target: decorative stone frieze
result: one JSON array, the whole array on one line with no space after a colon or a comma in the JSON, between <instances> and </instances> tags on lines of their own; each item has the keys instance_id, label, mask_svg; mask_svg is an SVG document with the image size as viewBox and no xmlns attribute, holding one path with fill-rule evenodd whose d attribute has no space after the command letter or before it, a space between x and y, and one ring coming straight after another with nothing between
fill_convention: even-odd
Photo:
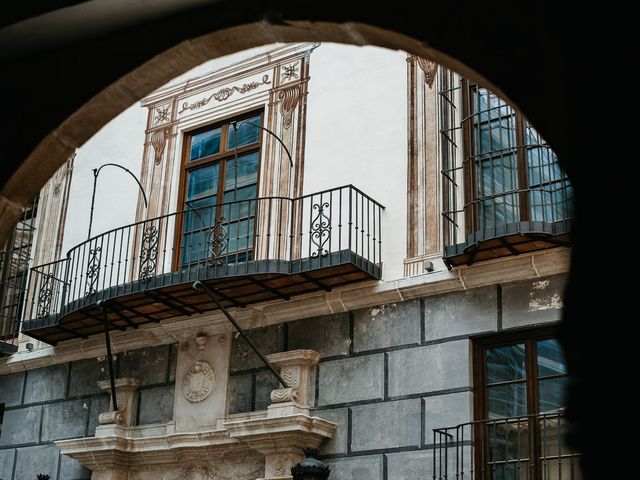
<instances>
[{"instance_id":1,"label":"decorative stone frieze","mask_svg":"<svg viewBox=\"0 0 640 480\"><path fill-rule=\"evenodd\" d=\"M98 421L99 425L110 425L114 424L125 427L133 425L134 421L134 415L137 409L137 397L136 392L140 384L140 380L136 378L117 378L115 382L117 402L117 411L113 410L106 412L100 413ZM106 393L110 394L110 401L109 405L113 406L113 400L111 397L111 385L110 380L98 381L99 387Z\"/></svg>"}]
</instances>

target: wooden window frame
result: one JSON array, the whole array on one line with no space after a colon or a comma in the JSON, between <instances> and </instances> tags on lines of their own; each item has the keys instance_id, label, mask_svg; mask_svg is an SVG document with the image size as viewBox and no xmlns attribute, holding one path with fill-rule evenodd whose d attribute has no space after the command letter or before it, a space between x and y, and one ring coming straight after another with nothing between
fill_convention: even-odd
<instances>
[{"instance_id":1,"label":"wooden window frame","mask_svg":"<svg viewBox=\"0 0 640 480\"><path fill-rule=\"evenodd\" d=\"M219 218L224 200L224 180L226 173L227 161L236 157L236 149L228 145L229 128L232 122L239 122L260 115L260 126L264 127L265 108L261 107L219 118L215 121L183 132L183 142L181 155L180 174L178 193L178 207L176 211L185 212L186 208L187 181L189 172L218 162L221 166L218 173L218 184L216 192L216 205L215 218ZM217 153L191 161L190 157L191 143L194 136L201 133L221 127L220 149ZM257 142L236 148L238 157L248 153L258 152L258 168L256 174L256 200L260 195L261 160L263 137L263 131L260 127ZM176 255L173 260L173 272L185 267L182 261L182 246L184 214L178 216L176 224L174 242ZM255 230L251 249L255 252Z\"/></svg>"},{"instance_id":2,"label":"wooden window frame","mask_svg":"<svg viewBox=\"0 0 640 480\"><path fill-rule=\"evenodd\" d=\"M534 346L534 348L526 348L525 356L527 364L527 415L539 413L538 388L537 384L538 376L535 367L537 361L535 343L540 340L558 338L559 334L558 325L549 326L490 335L475 338L473 342L474 350L474 420L486 420L487 391L486 351L491 348L510 345L517 343L525 343L526 347Z\"/></svg>"},{"instance_id":3,"label":"wooden window frame","mask_svg":"<svg viewBox=\"0 0 640 480\"><path fill-rule=\"evenodd\" d=\"M476 115L474 97L473 92L482 87L476 83L472 83L467 79L462 79L463 85L462 91L463 119L468 119L463 124L463 145L464 151L463 160L465 164L463 172L465 180L464 191L467 205L465 209L465 227L467 235L472 234L476 231L480 231L480 226L478 186L478 167L475 161L477 155L474 116ZM529 192L527 154L527 146L525 142L525 125L526 121L520 111L497 95L485 88L489 95L499 97L507 107L513 111L515 132L515 144L511 150L515 150L517 174L516 194L518 198L518 208L519 216L518 221L530 221L531 215L528 196ZM500 157L487 152L486 159L492 159ZM471 205L474 211L469 210Z\"/></svg>"},{"instance_id":4,"label":"wooden window frame","mask_svg":"<svg viewBox=\"0 0 640 480\"><path fill-rule=\"evenodd\" d=\"M540 415L539 394L538 386L540 378L537 371L537 354L536 343L541 340L552 339L558 339L560 331L557 325L520 329L512 332L494 333L473 338L473 365L474 421L488 420L487 355L487 351L492 348L520 343L525 343L525 360L526 376L524 383L527 389L527 410L526 415ZM529 424L535 435L533 452L542 452L542 444L541 433L535 417L530 417ZM474 440L478 446L484 442L482 429L476 429ZM479 466L482 461L480 452L476 448L474 463ZM568 373L554 376L545 376L541 378L554 378L567 377Z\"/></svg>"}]
</instances>

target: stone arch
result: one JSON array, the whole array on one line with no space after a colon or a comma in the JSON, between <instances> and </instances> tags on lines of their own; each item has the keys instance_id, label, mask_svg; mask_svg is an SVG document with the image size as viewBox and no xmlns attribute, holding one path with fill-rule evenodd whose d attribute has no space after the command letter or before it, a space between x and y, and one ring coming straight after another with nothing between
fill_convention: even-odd
<instances>
[{"instance_id":1,"label":"stone arch","mask_svg":"<svg viewBox=\"0 0 640 480\"><path fill-rule=\"evenodd\" d=\"M287 0L267 6L256 0L249 0L246 7L232 14L226 1L166 16L159 20L100 39L91 39L63 48L51 55L22 58L14 61L18 71L17 79L9 80L9 87L13 86L16 108L22 109L27 115L38 112L38 97L25 95L41 79L26 78L35 71L57 62L61 72L67 68L78 69L78 59L88 61L87 68L117 61L119 50L123 61L105 70L109 75L97 79L88 73L87 82L94 82L86 88L82 79L63 72L60 80L49 86L68 98L69 106L51 114L40 109L45 121L36 121L21 134L25 141L8 152L13 164L2 168L9 171L0 195L0 210L3 214L0 224L0 240L6 235L21 209L74 150L130 105L176 76L205 61L253 47L276 42L325 41L357 45L370 45L407 51L412 54L430 58L491 88L525 110L556 151L562 152L564 140L561 134L564 117L544 108L547 102L535 101L563 89L554 87L531 61L524 59L516 69L512 61L508 68L501 67L500 55L486 49L494 36L484 29L478 19L467 19L459 10L446 4L432 4L431 20L421 19L408 7L399 23L399 14L391 15L382 8L364 9L343 5L330 12L331 2L322 9L313 9ZM539 24L542 17L551 21L552 16L541 12L532 16L528 9L515 6L500 14L513 17L513 23ZM151 42L152 46L122 54L123 42ZM544 38L537 39L518 37L511 48L515 53L522 43L541 41L538 46L545 47ZM45 92L40 97L55 95L44 80ZM484 38L482 42L467 42L466 36ZM523 77L519 72L531 66L529 75ZM215 21L201 20L209 15L220 17ZM558 56L551 55L545 62L552 63ZM95 46L93 54L100 58L87 60ZM538 81L538 90L530 90ZM486 78L477 71L487 71Z\"/></svg>"}]
</instances>

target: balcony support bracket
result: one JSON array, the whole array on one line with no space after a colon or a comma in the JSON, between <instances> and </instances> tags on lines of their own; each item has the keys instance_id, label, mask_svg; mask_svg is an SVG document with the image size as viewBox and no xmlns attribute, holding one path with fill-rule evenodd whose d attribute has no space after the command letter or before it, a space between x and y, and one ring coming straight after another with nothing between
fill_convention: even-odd
<instances>
[{"instance_id":1,"label":"balcony support bracket","mask_svg":"<svg viewBox=\"0 0 640 480\"><path fill-rule=\"evenodd\" d=\"M193 283L192 288L195 290L203 290L208 295L234 327L236 330L275 376L284 388L291 388L276 369L263 354L259 351L257 347L253 342L246 334L241 327L226 308L221 303L215 292L204 283L199 280Z\"/></svg>"},{"instance_id":2,"label":"balcony support bracket","mask_svg":"<svg viewBox=\"0 0 640 480\"><path fill-rule=\"evenodd\" d=\"M97 305L103 312L103 321L105 333L105 340L110 383L112 404L112 411L117 412L118 410L116 392L114 368L111 347L109 324L107 316L109 308L104 300L97 301Z\"/></svg>"}]
</instances>

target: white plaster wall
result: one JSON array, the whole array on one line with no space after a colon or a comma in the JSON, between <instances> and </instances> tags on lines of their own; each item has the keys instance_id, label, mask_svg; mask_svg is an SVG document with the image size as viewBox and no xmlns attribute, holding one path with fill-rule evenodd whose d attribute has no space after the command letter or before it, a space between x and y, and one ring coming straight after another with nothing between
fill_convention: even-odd
<instances>
[{"instance_id":1,"label":"white plaster wall","mask_svg":"<svg viewBox=\"0 0 640 480\"><path fill-rule=\"evenodd\" d=\"M79 149L78 148L70 191L68 213L64 234L62 254L64 257L69 249L87 239L93 181L92 170L105 163L119 163L140 178L147 117L147 109L137 102L108 123ZM115 167L105 167L100 173L96 194L94 217L91 236L95 236L105 232L134 222L139 189L134 180L125 172ZM173 79L161 88L198 77L275 47L280 44L273 44L248 50L206 62Z\"/></svg>"},{"instance_id":2,"label":"white plaster wall","mask_svg":"<svg viewBox=\"0 0 640 480\"><path fill-rule=\"evenodd\" d=\"M136 103L123 112L106 125L77 151L69 197L68 211L63 242L62 256L66 255L69 249L87 239L93 183L93 169L107 163L118 163L139 177L144 144L147 112ZM98 179L92 230L92 237L112 229L134 222L139 188L133 178L121 169L109 166L102 169Z\"/></svg>"},{"instance_id":3,"label":"white plaster wall","mask_svg":"<svg viewBox=\"0 0 640 480\"><path fill-rule=\"evenodd\" d=\"M387 207L383 214L383 273L385 280L402 277L406 240L406 153L407 149L406 104L406 53L372 47L359 47L324 43L311 54L307 120L304 192L310 193L351 183ZM136 176L140 175L147 110L136 103L110 122L78 150L70 193L68 214L63 245L63 256L72 247L84 241L87 235L93 178L92 169L109 162L118 163L131 170ZM96 198L92 236L134 222L138 188L134 180L122 170L107 166L100 174ZM169 84L174 84L198 77L275 47L268 45L207 62L173 79ZM177 184L171 190L177 193Z\"/></svg>"},{"instance_id":4,"label":"white plaster wall","mask_svg":"<svg viewBox=\"0 0 640 480\"><path fill-rule=\"evenodd\" d=\"M406 250L407 96L406 53L373 47L361 47L324 43L311 55L307 120L304 192L311 193L346 184L352 184L385 206L382 221L382 252L384 281L403 277L403 261Z\"/></svg>"}]
</instances>

